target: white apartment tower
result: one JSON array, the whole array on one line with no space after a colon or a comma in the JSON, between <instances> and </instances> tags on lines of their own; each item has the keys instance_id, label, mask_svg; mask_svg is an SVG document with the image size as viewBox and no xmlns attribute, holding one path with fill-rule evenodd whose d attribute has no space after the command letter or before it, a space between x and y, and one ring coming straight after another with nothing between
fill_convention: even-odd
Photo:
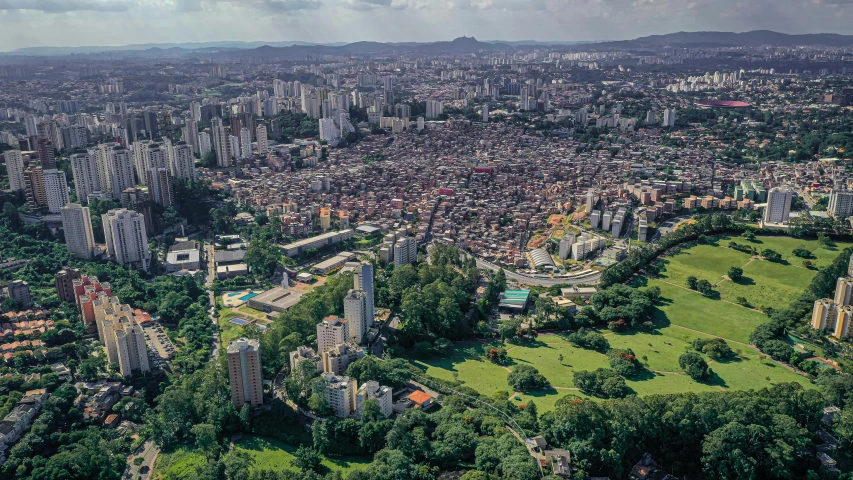
<instances>
[{"instance_id":1,"label":"white apartment tower","mask_svg":"<svg viewBox=\"0 0 853 480\"><path fill-rule=\"evenodd\" d=\"M227 348L227 356L232 402L236 408L241 409L245 403L255 407L263 406L263 383L259 345L259 341L255 339L240 338L231 342Z\"/></svg>"},{"instance_id":2,"label":"white apartment tower","mask_svg":"<svg viewBox=\"0 0 853 480\"><path fill-rule=\"evenodd\" d=\"M75 258L88 260L93 257L95 250L95 245L89 208L76 203L70 203L61 208L61 215L66 244L69 251Z\"/></svg>"},{"instance_id":3,"label":"white apartment tower","mask_svg":"<svg viewBox=\"0 0 853 480\"><path fill-rule=\"evenodd\" d=\"M853 191L844 191L832 190L829 197L827 212L835 218L845 218L853 215Z\"/></svg>"},{"instance_id":4,"label":"white apartment tower","mask_svg":"<svg viewBox=\"0 0 853 480\"><path fill-rule=\"evenodd\" d=\"M349 323L346 319L342 319L336 316L328 316L321 321L317 326L317 335L318 353L323 354L321 353L339 344L348 343L350 340Z\"/></svg>"},{"instance_id":5,"label":"white apartment tower","mask_svg":"<svg viewBox=\"0 0 853 480\"><path fill-rule=\"evenodd\" d=\"M78 201L84 204L88 204L88 195L93 193L102 191L101 186L96 157L90 153L80 153L71 155L70 159L76 194Z\"/></svg>"},{"instance_id":6,"label":"white apartment tower","mask_svg":"<svg viewBox=\"0 0 853 480\"><path fill-rule=\"evenodd\" d=\"M373 267L371 263L367 262L348 262L347 266L353 267L354 273L354 289L364 291L366 299L367 315L368 319L367 326L369 328L374 324L374 315L375 303L373 283Z\"/></svg>"},{"instance_id":7,"label":"white apartment tower","mask_svg":"<svg viewBox=\"0 0 853 480\"><path fill-rule=\"evenodd\" d=\"M147 271L150 263L150 254L148 248L148 241L144 216L134 211L122 208L108 211L102 218L108 254L121 264L134 264Z\"/></svg>"},{"instance_id":8,"label":"white apartment tower","mask_svg":"<svg viewBox=\"0 0 853 480\"><path fill-rule=\"evenodd\" d=\"M185 181L196 182L195 158L190 145L186 143L180 143L170 148L171 150L169 170L172 177Z\"/></svg>"},{"instance_id":9,"label":"white apartment tower","mask_svg":"<svg viewBox=\"0 0 853 480\"><path fill-rule=\"evenodd\" d=\"M231 144L230 135L227 128L222 124L222 120L219 118L215 118L211 120L211 135L213 138L213 147L216 154L218 167L231 167Z\"/></svg>"},{"instance_id":10,"label":"white apartment tower","mask_svg":"<svg viewBox=\"0 0 853 480\"><path fill-rule=\"evenodd\" d=\"M267 129L265 125L258 125L256 129L257 145L257 150L260 155L266 155L269 151L268 146L268 142Z\"/></svg>"},{"instance_id":11,"label":"white apartment tower","mask_svg":"<svg viewBox=\"0 0 853 480\"><path fill-rule=\"evenodd\" d=\"M210 134L206 132L199 132L199 154L202 156L206 155L212 150L212 146Z\"/></svg>"},{"instance_id":12,"label":"white apartment tower","mask_svg":"<svg viewBox=\"0 0 853 480\"><path fill-rule=\"evenodd\" d=\"M48 212L53 213L60 213L61 209L70 201L66 179L64 172L54 169L43 170L45 190L47 199Z\"/></svg>"},{"instance_id":13,"label":"white apartment tower","mask_svg":"<svg viewBox=\"0 0 853 480\"><path fill-rule=\"evenodd\" d=\"M5 152L4 151L5 162L10 183L10 189L13 191L25 190L24 171L25 170L22 152L19 150L10 150Z\"/></svg>"},{"instance_id":14,"label":"white apartment tower","mask_svg":"<svg viewBox=\"0 0 853 480\"><path fill-rule=\"evenodd\" d=\"M790 210L792 199L792 191L786 187L776 187L769 190L767 197L767 204L765 208L763 219L765 223L787 223L789 218Z\"/></svg>"},{"instance_id":15,"label":"white apartment tower","mask_svg":"<svg viewBox=\"0 0 853 480\"><path fill-rule=\"evenodd\" d=\"M338 418L348 418L353 412L356 405L356 400L357 380L344 376L338 376L333 373L326 373L322 374L322 378L325 383L324 393L326 402Z\"/></svg>"},{"instance_id":16,"label":"white apartment tower","mask_svg":"<svg viewBox=\"0 0 853 480\"><path fill-rule=\"evenodd\" d=\"M344 298L344 315L349 325L349 332L352 343L361 344L369 328L371 319L368 314L367 298L364 290L350 290Z\"/></svg>"},{"instance_id":17,"label":"white apartment tower","mask_svg":"<svg viewBox=\"0 0 853 480\"><path fill-rule=\"evenodd\" d=\"M241 157L247 159L252 157L252 150L251 133L248 127L243 127L240 133Z\"/></svg>"}]
</instances>

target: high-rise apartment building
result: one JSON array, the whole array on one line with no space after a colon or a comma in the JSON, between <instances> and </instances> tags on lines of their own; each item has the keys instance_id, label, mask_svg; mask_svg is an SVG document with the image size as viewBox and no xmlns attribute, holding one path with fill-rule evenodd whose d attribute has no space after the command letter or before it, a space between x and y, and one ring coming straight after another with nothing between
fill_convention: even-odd
<instances>
[{"instance_id":1,"label":"high-rise apartment building","mask_svg":"<svg viewBox=\"0 0 853 480\"><path fill-rule=\"evenodd\" d=\"M10 184L10 189L13 191L18 191L25 190L26 186L25 185L24 174L25 168L23 156L21 150L9 150L4 153L5 162Z\"/></svg>"},{"instance_id":2,"label":"high-rise apartment building","mask_svg":"<svg viewBox=\"0 0 853 480\"><path fill-rule=\"evenodd\" d=\"M210 134L207 132L199 132L199 153L202 157L206 155L211 152L212 148L212 142Z\"/></svg>"},{"instance_id":3,"label":"high-rise apartment building","mask_svg":"<svg viewBox=\"0 0 853 480\"><path fill-rule=\"evenodd\" d=\"M183 129L183 138L184 140L191 150L192 155L200 151L200 139L197 120L187 118L185 126Z\"/></svg>"},{"instance_id":4,"label":"high-rise apartment building","mask_svg":"<svg viewBox=\"0 0 853 480\"><path fill-rule=\"evenodd\" d=\"M55 274L55 286L59 299L64 302L75 303L76 301L76 297L74 289L74 280L82 278L79 270L74 268L65 267Z\"/></svg>"},{"instance_id":5,"label":"high-rise apartment building","mask_svg":"<svg viewBox=\"0 0 853 480\"><path fill-rule=\"evenodd\" d=\"M227 127L223 126L221 118L215 118L211 120L211 135L213 139L213 147L216 154L218 167L231 167L231 145L230 134Z\"/></svg>"},{"instance_id":6,"label":"high-rise apartment building","mask_svg":"<svg viewBox=\"0 0 853 480\"><path fill-rule=\"evenodd\" d=\"M30 307L32 303L30 289L28 283L22 280L12 280L7 285L4 291L5 296L14 300L23 308L25 309Z\"/></svg>"},{"instance_id":7,"label":"high-rise apartment building","mask_svg":"<svg viewBox=\"0 0 853 480\"><path fill-rule=\"evenodd\" d=\"M268 142L268 138L267 129L265 125L257 125L256 132L257 150L260 155L266 155L269 151ZM269 99L274 101L274 99Z\"/></svg>"},{"instance_id":8,"label":"high-rise apartment building","mask_svg":"<svg viewBox=\"0 0 853 480\"><path fill-rule=\"evenodd\" d=\"M787 223L789 218L791 204L793 195L791 189L784 187L776 187L769 190L767 198L767 204L765 208L763 219L765 223Z\"/></svg>"},{"instance_id":9,"label":"high-rise apartment building","mask_svg":"<svg viewBox=\"0 0 853 480\"><path fill-rule=\"evenodd\" d=\"M352 343L361 344L369 328L371 318L368 313L366 293L362 290L356 290L352 289L344 298L344 314L349 326L349 332Z\"/></svg>"},{"instance_id":10,"label":"high-rise apartment building","mask_svg":"<svg viewBox=\"0 0 853 480\"><path fill-rule=\"evenodd\" d=\"M255 339L240 338L231 342L227 348L227 359L231 390L231 401L237 409L241 409L245 403L253 407L259 407L263 405L263 380L261 367L260 348L259 341Z\"/></svg>"},{"instance_id":11,"label":"high-rise apartment building","mask_svg":"<svg viewBox=\"0 0 853 480\"><path fill-rule=\"evenodd\" d=\"M119 298L111 296L106 292L100 292L95 295L95 300L87 301L86 305L91 307L100 340L104 345L107 352L107 360L112 363L118 364L121 375L125 377L131 376L135 373L145 373L151 371L145 339L145 334L141 325L141 319L137 317L134 310L128 304L121 304Z\"/></svg>"},{"instance_id":12,"label":"high-rise apartment building","mask_svg":"<svg viewBox=\"0 0 853 480\"><path fill-rule=\"evenodd\" d=\"M317 336L318 352L321 354L326 350L331 348L338 344L346 343L350 341L349 323L346 319L342 319L333 315L323 319L321 323L317 324Z\"/></svg>"},{"instance_id":13,"label":"high-rise apartment building","mask_svg":"<svg viewBox=\"0 0 853 480\"><path fill-rule=\"evenodd\" d=\"M56 169L55 150L55 144L46 138L41 138L38 142L37 149L39 160L43 169Z\"/></svg>"},{"instance_id":14,"label":"high-rise apartment building","mask_svg":"<svg viewBox=\"0 0 853 480\"><path fill-rule=\"evenodd\" d=\"M417 243L415 239L410 237L399 238L394 246L394 259L395 267L400 267L409 264L415 263L417 260Z\"/></svg>"},{"instance_id":15,"label":"high-rise apartment building","mask_svg":"<svg viewBox=\"0 0 853 480\"><path fill-rule=\"evenodd\" d=\"M364 349L352 343L340 343L323 351L321 357L324 372L331 372L340 375L344 374L349 364L356 361L364 356Z\"/></svg>"},{"instance_id":16,"label":"high-rise apartment building","mask_svg":"<svg viewBox=\"0 0 853 480\"><path fill-rule=\"evenodd\" d=\"M61 208L68 204L70 200L65 172L53 169L43 170L44 180L44 184L48 211L51 213L60 213Z\"/></svg>"},{"instance_id":17,"label":"high-rise apartment building","mask_svg":"<svg viewBox=\"0 0 853 480\"><path fill-rule=\"evenodd\" d=\"M170 148L169 169L171 176L182 181L189 181L193 182L197 181L197 177L195 167L195 158L191 146L187 143L182 142L175 145Z\"/></svg>"},{"instance_id":18,"label":"high-rise apartment building","mask_svg":"<svg viewBox=\"0 0 853 480\"><path fill-rule=\"evenodd\" d=\"M393 411L392 389L386 386L382 386L376 381L371 380L362 384L358 389L356 395L356 402L355 415L357 419L362 419L364 412L364 406L368 400L376 400L380 408L380 410L384 418L389 418Z\"/></svg>"},{"instance_id":19,"label":"high-rise apartment building","mask_svg":"<svg viewBox=\"0 0 853 480\"><path fill-rule=\"evenodd\" d=\"M30 166L24 173L24 180L26 197L28 205L31 211L36 211L41 209L47 207L47 194L44 182L44 170L39 166Z\"/></svg>"},{"instance_id":20,"label":"high-rise apartment building","mask_svg":"<svg viewBox=\"0 0 853 480\"><path fill-rule=\"evenodd\" d=\"M147 271L150 263L150 254L148 248L148 240L144 218L139 213L122 208L108 211L102 218L108 254L120 264L132 264Z\"/></svg>"},{"instance_id":21,"label":"high-rise apartment building","mask_svg":"<svg viewBox=\"0 0 853 480\"><path fill-rule=\"evenodd\" d=\"M426 100L426 106L425 117L428 119L433 119L438 117L443 114L443 104L441 101L431 100Z\"/></svg>"},{"instance_id":22,"label":"high-rise apartment building","mask_svg":"<svg viewBox=\"0 0 853 480\"><path fill-rule=\"evenodd\" d=\"M70 156L70 160L76 195L79 202L83 204L88 204L88 196L93 193L102 191L98 171L97 162L95 156L89 153L78 153Z\"/></svg>"},{"instance_id":23,"label":"high-rise apartment building","mask_svg":"<svg viewBox=\"0 0 853 480\"><path fill-rule=\"evenodd\" d=\"M325 372L321 377L325 384L324 389L325 399L330 408L338 418L347 418L353 413L356 405L356 392L357 381L347 376L339 376L329 372Z\"/></svg>"},{"instance_id":24,"label":"high-rise apartment building","mask_svg":"<svg viewBox=\"0 0 853 480\"><path fill-rule=\"evenodd\" d=\"M94 256L95 248L95 242L92 227L89 208L76 203L70 203L61 208L61 215L66 244L71 254L78 259L90 259Z\"/></svg>"},{"instance_id":25,"label":"high-rise apartment building","mask_svg":"<svg viewBox=\"0 0 853 480\"><path fill-rule=\"evenodd\" d=\"M240 131L240 135L241 157L247 159L252 157L252 148L251 135L250 131L247 127L243 127Z\"/></svg>"},{"instance_id":26,"label":"high-rise apartment building","mask_svg":"<svg viewBox=\"0 0 853 480\"><path fill-rule=\"evenodd\" d=\"M829 197L829 201L827 209L827 213L836 218L845 218L853 215L853 191L845 191L831 190Z\"/></svg>"},{"instance_id":27,"label":"high-rise apartment building","mask_svg":"<svg viewBox=\"0 0 853 480\"><path fill-rule=\"evenodd\" d=\"M167 168L150 168L147 173L147 183L150 196L154 202L166 207L174 205L174 193L171 176Z\"/></svg>"},{"instance_id":28,"label":"high-rise apartment building","mask_svg":"<svg viewBox=\"0 0 853 480\"><path fill-rule=\"evenodd\" d=\"M367 262L349 262L345 265L353 268L354 289L364 291L365 293L368 321L367 328L372 327L374 318L375 303L373 279L373 267L371 263Z\"/></svg>"}]
</instances>

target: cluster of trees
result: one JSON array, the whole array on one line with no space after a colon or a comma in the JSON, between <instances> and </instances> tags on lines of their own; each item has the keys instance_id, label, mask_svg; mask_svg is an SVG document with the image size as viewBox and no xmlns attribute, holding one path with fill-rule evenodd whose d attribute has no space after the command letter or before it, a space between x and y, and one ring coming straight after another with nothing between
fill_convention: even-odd
<instances>
[{"instance_id":1,"label":"cluster of trees","mask_svg":"<svg viewBox=\"0 0 853 480\"><path fill-rule=\"evenodd\" d=\"M693 349L706 355L710 358L716 361L732 359L737 355L730 347L724 339L720 338L713 338L709 339L701 338L696 338L692 343Z\"/></svg>"},{"instance_id":2,"label":"cluster of trees","mask_svg":"<svg viewBox=\"0 0 853 480\"><path fill-rule=\"evenodd\" d=\"M761 255L765 260L778 263L782 261L782 255L774 250L769 248L761 251Z\"/></svg>"},{"instance_id":3,"label":"cluster of trees","mask_svg":"<svg viewBox=\"0 0 853 480\"><path fill-rule=\"evenodd\" d=\"M78 393L73 385L59 386L44 403L41 411L30 429L9 451L7 460L0 468L0 475L4 478L39 479L56 479L119 478L125 466L125 456L129 451L129 445L118 440L114 432L91 426L83 419L82 412L73 406Z\"/></svg>"},{"instance_id":4,"label":"cluster of trees","mask_svg":"<svg viewBox=\"0 0 853 480\"><path fill-rule=\"evenodd\" d=\"M631 377L635 376L643 371L644 367L639 361L634 353L631 349L624 350L620 349L610 349L607 353L609 363L612 369L624 377Z\"/></svg>"},{"instance_id":5,"label":"cluster of trees","mask_svg":"<svg viewBox=\"0 0 853 480\"><path fill-rule=\"evenodd\" d=\"M705 235L730 231L739 231L743 228L732 221L731 217L722 213L708 215L698 215L694 217L695 223L690 223L662 236L659 242L645 245L640 248L632 250L627 259L603 272L601 279L602 288L625 282L659 256L671 248L679 244L697 239L699 235Z\"/></svg>"},{"instance_id":6,"label":"cluster of trees","mask_svg":"<svg viewBox=\"0 0 853 480\"><path fill-rule=\"evenodd\" d=\"M655 395L600 402L566 397L559 400L554 411L543 414L539 424L549 445L568 449L572 454L573 463L588 475L606 475L612 478L625 478L632 465L647 451L673 475L694 477L701 474L710 479L753 478L819 478L816 473L820 467L811 450L810 428L814 428L822 414L824 399L818 391L804 388L797 384L782 384L757 391L722 392L697 394Z\"/></svg>"},{"instance_id":7,"label":"cluster of trees","mask_svg":"<svg viewBox=\"0 0 853 480\"><path fill-rule=\"evenodd\" d=\"M582 348L594 350L601 352L605 352L610 349L610 345L606 338L601 334L593 330L587 330L582 327L580 329L566 336L566 340Z\"/></svg>"},{"instance_id":8,"label":"cluster of trees","mask_svg":"<svg viewBox=\"0 0 853 480\"><path fill-rule=\"evenodd\" d=\"M394 269L387 283L387 287L381 286L378 303L391 307L399 305L401 322L397 337L402 346L407 347L424 340L433 342L438 338L457 340L473 334L473 320L469 312L471 305L471 296L479 281L479 272L473 259L462 259L459 250L451 246L436 245L431 252L431 261L422 263L417 267L409 265Z\"/></svg>"},{"instance_id":9,"label":"cluster of trees","mask_svg":"<svg viewBox=\"0 0 853 480\"><path fill-rule=\"evenodd\" d=\"M593 295L590 300L590 308L586 306L576 318L579 323L584 324L606 323L610 329L620 330L630 327L639 327L650 328L654 312L654 304L659 298L661 289L654 287L644 290L635 289L625 285L616 284L600 291Z\"/></svg>"},{"instance_id":10,"label":"cluster of trees","mask_svg":"<svg viewBox=\"0 0 853 480\"><path fill-rule=\"evenodd\" d=\"M686 286L692 290L697 291L703 295L710 296L713 292L713 287L711 283L707 280L703 279L698 279L694 276L689 276L686 280Z\"/></svg>"},{"instance_id":11,"label":"cluster of trees","mask_svg":"<svg viewBox=\"0 0 853 480\"><path fill-rule=\"evenodd\" d=\"M528 392L547 388L549 384L546 378L534 367L527 365L517 365L509 374L507 378L508 383L515 391Z\"/></svg>"},{"instance_id":12,"label":"cluster of trees","mask_svg":"<svg viewBox=\"0 0 853 480\"><path fill-rule=\"evenodd\" d=\"M594 371L588 371L582 370L574 372L573 381L576 386L586 392L606 398L621 398L626 396L631 393L631 389L627 385L623 376L613 369L600 368Z\"/></svg>"}]
</instances>

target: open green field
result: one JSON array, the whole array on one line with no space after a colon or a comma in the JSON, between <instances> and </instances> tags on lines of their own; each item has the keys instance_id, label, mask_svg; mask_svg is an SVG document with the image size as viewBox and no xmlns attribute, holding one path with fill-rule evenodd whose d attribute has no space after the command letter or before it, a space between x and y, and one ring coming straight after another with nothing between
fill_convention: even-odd
<instances>
[{"instance_id":1,"label":"open green field","mask_svg":"<svg viewBox=\"0 0 853 480\"><path fill-rule=\"evenodd\" d=\"M840 252L851 244L841 243L822 248L817 240L807 240L781 236L758 236L752 243L741 237L720 236L714 239L714 244L697 245L680 251L662 260L664 269L659 279L684 287L689 276L707 280L715 285L721 299L736 303L739 297L746 299L754 308L763 309L770 307L786 306L807 288L818 271L801 266L804 259L792 255L793 250L801 246L812 252L811 262L819 269L829 265ZM730 241L745 245L751 245L760 251L768 248L779 252L784 259L781 263L768 262L757 258L751 259L751 255L726 247ZM732 265L743 268L745 276L736 282L722 279Z\"/></svg>"},{"instance_id":2,"label":"open green field","mask_svg":"<svg viewBox=\"0 0 853 480\"><path fill-rule=\"evenodd\" d=\"M247 315L247 313L233 309L223 308L219 310L219 317L217 321L219 329L221 344L226 345L243 334L243 327L227 321L236 317L249 319L249 320L262 318L263 313L258 311L256 315Z\"/></svg>"},{"instance_id":3,"label":"open green field","mask_svg":"<svg viewBox=\"0 0 853 480\"><path fill-rule=\"evenodd\" d=\"M298 471L297 467L292 466L291 462L294 458L297 447L272 439L250 436L237 441L234 447L235 451L246 452L253 460L252 470L272 470L276 471L287 470ZM345 476L351 471L365 468L373 459L368 456L343 456L339 457L323 457L322 464L328 471L339 471Z\"/></svg>"},{"instance_id":4,"label":"open green field","mask_svg":"<svg viewBox=\"0 0 853 480\"><path fill-rule=\"evenodd\" d=\"M758 325L767 321L767 317L763 313L748 309L737 305L706 297L698 293L679 286L674 286L655 279L648 279L648 286L657 286L661 289L663 301L655 315L655 323L662 326L676 325L710 335L749 344L749 336Z\"/></svg>"}]
</instances>

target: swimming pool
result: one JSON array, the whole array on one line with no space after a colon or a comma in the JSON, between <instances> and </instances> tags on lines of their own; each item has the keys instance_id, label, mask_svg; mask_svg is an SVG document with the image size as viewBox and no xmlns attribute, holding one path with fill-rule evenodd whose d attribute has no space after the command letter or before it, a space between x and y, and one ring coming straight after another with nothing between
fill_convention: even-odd
<instances>
[{"instance_id":1,"label":"swimming pool","mask_svg":"<svg viewBox=\"0 0 853 480\"><path fill-rule=\"evenodd\" d=\"M254 297L259 295L259 294L254 292L250 292L250 293L244 295L240 297L239 296L239 300L244 301L244 302Z\"/></svg>"}]
</instances>

